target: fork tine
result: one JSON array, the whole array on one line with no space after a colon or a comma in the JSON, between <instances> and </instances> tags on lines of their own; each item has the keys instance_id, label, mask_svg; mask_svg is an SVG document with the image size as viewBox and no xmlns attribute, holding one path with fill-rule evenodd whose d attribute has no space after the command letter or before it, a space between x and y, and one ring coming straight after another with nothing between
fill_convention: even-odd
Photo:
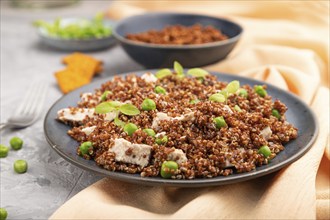
<instances>
[{"instance_id":1,"label":"fork tine","mask_svg":"<svg viewBox=\"0 0 330 220\"><path fill-rule=\"evenodd\" d=\"M41 94L43 95L41 95L39 104L37 110L37 114L39 115L41 113L44 102L47 94L48 88L48 87L45 83L43 87L43 92Z\"/></svg>"},{"instance_id":2,"label":"fork tine","mask_svg":"<svg viewBox=\"0 0 330 220\"><path fill-rule=\"evenodd\" d=\"M31 101L33 98L33 94L35 94L36 86L33 84L31 84L31 85L27 91L26 95L25 95L23 100L21 104L20 104L18 108L15 112L15 116L16 115L24 114L24 113L29 105L30 105Z\"/></svg>"},{"instance_id":3,"label":"fork tine","mask_svg":"<svg viewBox=\"0 0 330 220\"><path fill-rule=\"evenodd\" d=\"M43 103L46 96L47 86L45 84L41 84L38 90L38 92L34 99L28 112L28 114L34 114L36 118L39 115L42 109Z\"/></svg>"},{"instance_id":4,"label":"fork tine","mask_svg":"<svg viewBox=\"0 0 330 220\"><path fill-rule=\"evenodd\" d=\"M24 108L23 109L21 114L24 115L28 115L31 108L33 108L35 100L36 95L37 97L38 91L40 86L34 84L34 86L30 95L27 100L27 102Z\"/></svg>"},{"instance_id":5,"label":"fork tine","mask_svg":"<svg viewBox=\"0 0 330 220\"><path fill-rule=\"evenodd\" d=\"M44 94L44 89L45 85L43 84L38 84L37 87L36 94L34 94L33 98L29 107L26 112L27 115L33 115L33 113L36 117L38 113L38 107L41 103L41 100L40 100Z\"/></svg>"}]
</instances>

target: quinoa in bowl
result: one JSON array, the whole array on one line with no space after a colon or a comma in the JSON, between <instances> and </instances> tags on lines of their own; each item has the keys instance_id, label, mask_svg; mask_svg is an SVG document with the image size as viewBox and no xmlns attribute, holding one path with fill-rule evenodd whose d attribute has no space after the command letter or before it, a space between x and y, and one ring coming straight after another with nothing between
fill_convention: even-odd
<instances>
[{"instance_id":1,"label":"quinoa in bowl","mask_svg":"<svg viewBox=\"0 0 330 220\"><path fill-rule=\"evenodd\" d=\"M58 120L68 124L73 127L67 132L71 137L82 144L77 147L77 153L86 159L94 160L100 166L107 170L123 172L134 174L138 173L143 177L153 177L160 176L164 178L181 179L210 178L218 176L226 176L236 173L250 172L260 166L268 164L280 151L284 150L284 144L297 137L297 128L287 122L285 114L287 107L279 100L272 100L265 85L257 85L253 87L246 85L239 85L238 80L228 83L219 81L216 77L201 69L196 68L188 70L186 75L178 64L174 71L167 69L160 70L155 74L149 73L139 76L132 74L125 77L115 77L101 86L92 93L83 93L77 107L64 108L58 111Z\"/></svg>"}]
</instances>

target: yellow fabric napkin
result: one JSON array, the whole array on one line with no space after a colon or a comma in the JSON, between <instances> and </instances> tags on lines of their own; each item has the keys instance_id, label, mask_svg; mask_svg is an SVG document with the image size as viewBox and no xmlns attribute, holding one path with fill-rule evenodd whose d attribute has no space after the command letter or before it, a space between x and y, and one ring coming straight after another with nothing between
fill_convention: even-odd
<instances>
[{"instance_id":1,"label":"yellow fabric napkin","mask_svg":"<svg viewBox=\"0 0 330 220\"><path fill-rule=\"evenodd\" d=\"M231 219L330 219L330 161L329 136L329 1L323 1L272 1L169 1L117 1L109 8L108 15L113 18L120 18L149 11L170 11L193 12L229 18L241 24L245 30L243 37L239 44L226 60L207 67L210 70L243 75L262 80L294 93L311 106L317 116L320 127L319 135L312 147L301 159L278 172L256 179L245 182L229 185L208 188L192 189L154 187L142 186L116 181L106 178L98 182L79 193L61 207L52 215L51 219Z\"/></svg>"}]
</instances>

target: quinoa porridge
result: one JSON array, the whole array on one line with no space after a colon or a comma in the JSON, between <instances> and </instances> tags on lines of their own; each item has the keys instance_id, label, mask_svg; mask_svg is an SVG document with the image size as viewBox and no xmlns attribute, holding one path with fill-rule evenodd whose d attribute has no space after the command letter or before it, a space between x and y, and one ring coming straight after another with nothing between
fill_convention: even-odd
<instances>
[{"instance_id":1,"label":"quinoa porridge","mask_svg":"<svg viewBox=\"0 0 330 220\"><path fill-rule=\"evenodd\" d=\"M191 26L175 25L169 25L160 30L149 30L145 32L137 33L128 33L126 36L127 39L139 42L155 44L172 45L191 45L209 43L213 42L222 41L228 39L228 36L221 32L221 31L210 25L206 26L203 26L199 24L195 24Z\"/></svg>"},{"instance_id":2,"label":"quinoa porridge","mask_svg":"<svg viewBox=\"0 0 330 220\"><path fill-rule=\"evenodd\" d=\"M272 100L265 85L240 85L238 81L233 81L229 83L218 81L216 77L199 68L193 68L184 73L182 67L177 63L175 70L163 69L154 74L148 72L139 77L133 74L122 77L117 76L102 85L92 93L83 93L76 107L70 107L59 110L57 119L73 127L67 133L81 145L77 147L77 153L86 159L94 160L100 166L107 170L123 172L134 174L138 173L143 177L153 177L160 176L164 178L181 179L208 178L252 171L258 166L266 165L279 153L285 148L284 144L297 137L297 128L287 122L285 114L287 107L279 100Z\"/></svg>"}]
</instances>

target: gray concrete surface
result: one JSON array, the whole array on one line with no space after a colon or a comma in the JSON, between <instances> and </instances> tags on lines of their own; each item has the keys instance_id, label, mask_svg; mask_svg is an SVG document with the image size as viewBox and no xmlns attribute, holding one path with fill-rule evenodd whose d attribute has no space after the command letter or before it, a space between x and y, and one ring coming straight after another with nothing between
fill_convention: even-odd
<instances>
[{"instance_id":1,"label":"gray concrete surface","mask_svg":"<svg viewBox=\"0 0 330 220\"><path fill-rule=\"evenodd\" d=\"M8 145L11 137L18 136L24 140L24 147L18 151L10 151L8 157L0 159L0 182L1 186L0 197L0 206L6 208L8 212L8 219L46 219L59 207L66 201L80 191L103 177L90 172L85 171L67 162L49 147L45 139L43 129L43 119L47 111L54 102L62 96L57 86L53 73L63 68L60 59L69 52L58 51L41 44L34 28L31 24L34 19L52 19L57 17L92 16L96 13L110 7L111 1L82 1L75 5L63 8L49 9L26 9L10 7L10 1L2 0L1 5L1 109L0 116L1 122L5 121L17 107L24 96L25 91L33 80L41 80L48 85L48 92L41 116L37 122L28 128L17 130L9 130L1 131L0 135L1 143ZM95 80L124 72L144 69L142 67L130 59L118 45L109 49L89 54L104 61L105 70L102 75L93 79ZM29 168L28 172L24 174L16 174L13 170L13 162L17 159L24 159L28 162Z\"/></svg>"}]
</instances>

